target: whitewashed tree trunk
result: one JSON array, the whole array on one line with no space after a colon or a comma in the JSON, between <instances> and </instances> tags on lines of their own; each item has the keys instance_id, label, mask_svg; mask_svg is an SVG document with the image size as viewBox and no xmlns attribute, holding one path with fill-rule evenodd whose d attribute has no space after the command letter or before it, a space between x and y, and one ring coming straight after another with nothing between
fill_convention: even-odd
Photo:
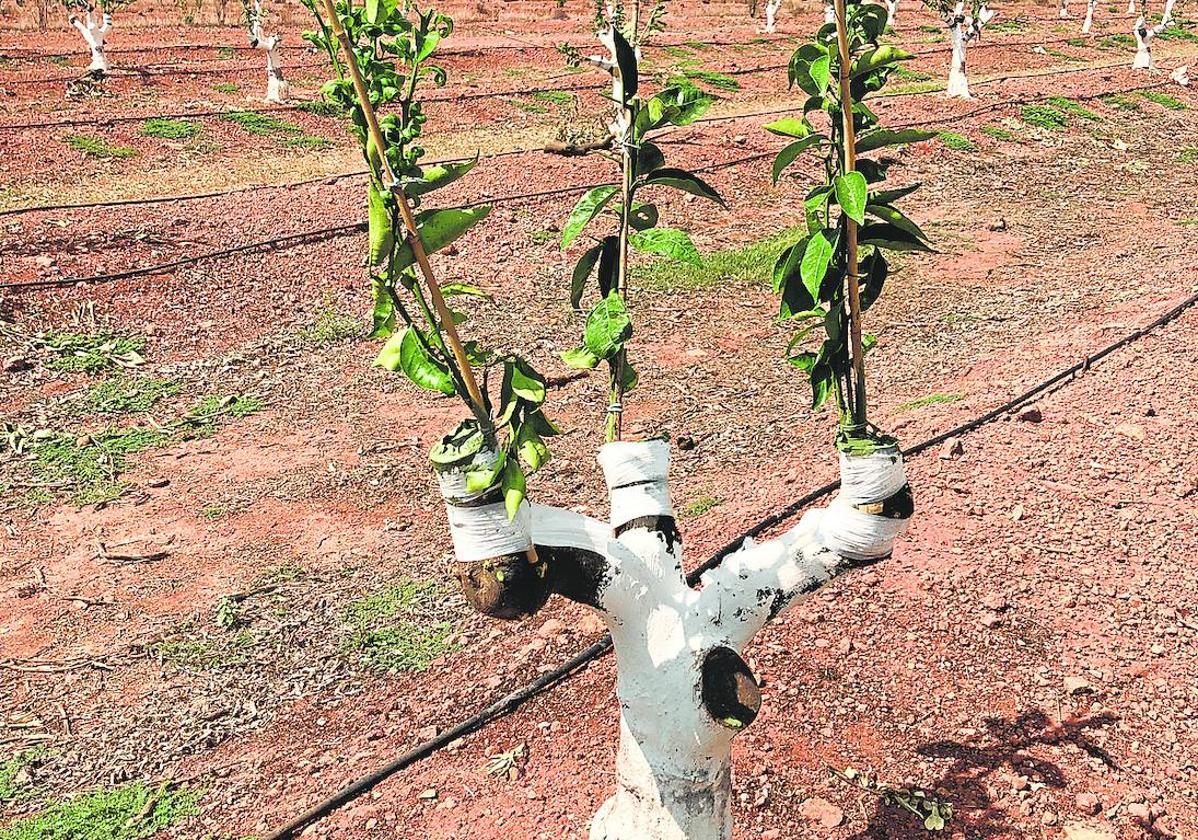
<instances>
[{"instance_id":1,"label":"whitewashed tree trunk","mask_svg":"<svg viewBox=\"0 0 1198 840\"><path fill-rule=\"evenodd\" d=\"M1140 69L1155 70L1155 65L1151 50L1151 42L1155 36L1163 27L1148 27L1143 17L1139 17L1133 30L1137 46L1137 52L1133 61L1132 69Z\"/></svg>"},{"instance_id":2,"label":"whitewashed tree trunk","mask_svg":"<svg viewBox=\"0 0 1198 840\"><path fill-rule=\"evenodd\" d=\"M1137 0L1129 0L1127 12L1127 16L1132 17L1136 16L1137 12Z\"/></svg>"},{"instance_id":3,"label":"whitewashed tree trunk","mask_svg":"<svg viewBox=\"0 0 1198 840\"><path fill-rule=\"evenodd\" d=\"M767 0L765 7L765 17L764 32L773 34L776 30L776 16L782 5L783 0Z\"/></svg>"},{"instance_id":4,"label":"whitewashed tree trunk","mask_svg":"<svg viewBox=\"0 0 1198 840\"><path fill-rule=\"evenodd\" d=\"M261 6L261 0L254 0L250 14L250 47L262 49L266 53L267 73L267 86L266 101L280 104L286 102L289 97L289 86L284 77L276 49L281 41L281 36L277 34L266 36L263 30L264 17Z\"/></svg>"},{"instance_id":5,"label":"whitewashed tree trunk","mask_svg":"<svg viewBox=\"0 0 1198 840\"><path fill-rule=\"evenodd\" d=\"M1069 17L1068 4L1068 0L1059 0L1059 17L1062 19L1066 19Z\"/></svg>"},{"instance_id":6,"label":"whitewashed tree trunk","mask_svg":"<svg viewBox=\"0 0 1198 840\"><path fill-rule=\"evenodd\" d=\"M836 13L834 4L825 2L824 21L825 25L837 22L836 21Z\"/></svg>"},{"instance_id":7,"label":"whitewashed tree trunk","mask_svg":"<svg viewBox=\"0 0 1198 840\"><path fill-rule=\"evenodd\" d=\"M807 512L799 524L776 539L759 544L749 541L701 578L701 591L686 585L680 539L674 526L667 476L670 451L665 441L607 443L598 454L610 495L611 517L607 524L570 511L532 504L511 524L502 513L502 501L479 505L480 499L466 497L462 472L441 474L459 566L492 562L496 551L541 558L558 592L595 608L611 632L616 653L617 691L621 712L615 793L599 809L591 825L590 840L728 840L732 833L731 743L734 736L755 718L761 695L740 653L766 623L835 576L887 558L911 515L910 495L900 454L894 449L859 457L841 456L842 491L827 508ZM531 548L524 529L531 519Z\"/></svg>"},{"instance_id":8,"label":"whitewashed tree trunk","mask_svg":"<svg viewBox=\"0 0 1198 840\"><path fill-rule=\"evenodd\" d=\"M1161 20L1159 25L1163 28L1168 27L1172 18L1172 10L1176 0L1166 0Z\"/></svg>"},{"instance_id":9,"label":"whitewashed tree trunk","mask_svg":"<svg viewBox=\"0 0 1198 840\"><path fill-rule=\"evenodd\" d=\"M896 17L899 0L885 0L885 4L887 8L887 27L893 29L896 24Z\"/></svg>"},{"instance_id":10,"label":"whitewashed tree trunk","mask_svg":"<svg viewBox=\"0 0 1198 840\"><path fill-rule=\"evenodd\" d=\"M1082 29L1082 34L1089 34L1092 27L1094 13L1097 4L1097 0L1087 0L1087 10Z\"/></svg>"},{"instance_id":11,"label":"whitewashed tree trunk","mask_svg":"<svg viewBox=\"0 0 1198 840\"><path fill-rule=\"evenodd\" d=\"M1176 68L1170 75L1171 80L1183 87L1190 87L1190 81L1188 73L1189 69L1189 65L1184 65Z\"/></svg>"},{"instance_id":12,"label":"whitewashed tree trunk","mask_svg":"<svg viewBox=\"0 0 1198 840\"><path fill-rule=\"evenodd\" d=\"M949 26L951 50L951 62L947 90L948 97L971 99L966 70L966 54L968 41L963 30L963 23L958 16Z\"/></svg>"},{"instance_id":13,"label":"whitewashed tree trunk","mask_svg":"<svg viewBox=\"0 0 1198 840\"><path fill-rule=\"evenodd\" d=\"M70 17L70 22L82 35L90 50L91 61L87 71L101 74L109 72L110 66L104 51L106 37L112 26L112 20L111 15L105 13L100 16L100 21L96 20L95 14L89 8L84 19L74 16Z\"/></svg>"}]
</instances>

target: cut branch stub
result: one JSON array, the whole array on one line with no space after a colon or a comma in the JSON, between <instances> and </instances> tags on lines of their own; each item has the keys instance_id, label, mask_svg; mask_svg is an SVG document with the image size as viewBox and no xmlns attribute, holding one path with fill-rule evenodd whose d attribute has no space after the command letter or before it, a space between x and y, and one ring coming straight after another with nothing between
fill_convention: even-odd
<instances>
[{"instance_id":1,"label":"cut branch stub","mask_svg":"<svg viewBox=\"0 0 1198 840\"><path fill-rule=\"evenodd\" d=\"M712 649L705 658L702 668L702 699L705 707L714 719L723 726L735 730L741 729L753 722L760 710L762 698L759 685L742 657L730 648L720 646Z\"/></svg>"},{"instance_id":2,"label":"cut branch stub","mask_svg":"<svg viewBox=\"0 0 1198 840\"><path fill-rule=\"evenodd\" d=\"M531 513L527 502L522 503L515 517L509 519L501 488L494 481L502 465L498 453L487 448L461 453L454 460L446 459L443 445L433 451L432 461L445 503L455 555L453 570L469 603L482 614L498 618L514 619L535 613L549 599L550 583L546 565L531 547Z\"/></svg>"}]
</instances>

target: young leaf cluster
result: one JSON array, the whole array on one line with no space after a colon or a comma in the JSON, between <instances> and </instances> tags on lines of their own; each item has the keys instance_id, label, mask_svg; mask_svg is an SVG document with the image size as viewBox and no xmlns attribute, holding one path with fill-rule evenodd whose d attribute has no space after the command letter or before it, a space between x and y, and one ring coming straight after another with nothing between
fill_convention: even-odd
<instances>
[{"instance_id":1,"label":"young leaf cluster","mask_svg":"<svg viewBox=\"0 0 1198 840\"><path fill-rule=\"evenodd\" d=\"M797 326L786 352L789 362L806 373L812 387L812 408L819 408L834 394L843 429L853 427L850 397L853 393L849 314L846 288L850 269L848 227L856 225L862 310L867 310L878 298L890 272L887 251L930 251L926 234L894 205L917 188L918 184L895 189L882 188L893 158L862 158L849 170L842 109L851 109L857 154L934 138L936 132L885 129L864 100L883 88L892 72L912 55L894 47L877 43L886 26L886 9L880 5L850 0L846 9L849 52L849 100L842 103L837 25L829 22L819 30L814 41L801 46L793 53L788 71L790 85L807 94L802 117L782 119L766 126L767 130L790 141L777 156L773 166L774 183L805 150L815 150L822 159L824 179L808 191L803 206L807 235L781 252L773 272L773 286L781 298L780 318ZM866 334L862 344L867 350L876 340Z\"/></svg>"},{"instance_id":2,"label":"young leaf cluster","mask_svg":"<svg viewBox=\"0 0 1198 840\"><path fill-rule=\"evenodd\" d=\"M596 287L599 299L586 316L582 345L563 354L565 363L579 369L592 369L605 361L609 368L609 407L618 412L623 394L636 386L638 378L625 350L634 330L626 302L629 249L684 263L700 265L702 260L689 234L682 230L660 226L660 212L653 199L663 188L681 191L727 206L715 189L694 173L667 164L663 150L653 139L667 127L688 125L703 114L714 99L687 81L673 83L651 96L641 92L638 55L616 21L607 21L599 37L611 51L611 58L588 59L612 74L615 115L611 128L617 150L609 156L620 166L620 181L592 188L578 200L562 229L561 248L567 251L605 218L612 222L601 232L586 237L588 246L578 258L572 273L570 298L573 308L581 308L588 286Z\"/></svg>"},{"instance_id":3,"label":"young leaf cluster","mask_svg":"<svg viewBox=\"0 0 1198 840\"><path fill-rule=\"evenodd\" d=\"M358 7L343 1L336 6L374 110L388 109L378 120L386 148L381 155L370 135L366 114L348 77L325 83L324 95L351 113L351 130L360 142L370 173L367 195L369 239L367 262L371 274L373 305L371 337L387 339L375 362L386 370L401 372L420 388L463 399L473 415L435 448L433 462L451 464L485 449L499 453L496 465L472 471L469 482L474 490L502 489L512 516L524 497L525 475L538 469L549 457L544 440L559 431L542 413L546 380L522 357L490 351L474 340L462 343L470 369L480 371L480 405L471 395L466 376L446 337L468 317L452 306L457 299L489 297L479 288L463 283L446 283L439 288L450 307L451 326L442 322L419 275L416 253L402 218L398 196L401 191L413 206L415 225L426 255L442 250L485 219L492 208L424 208L425 198L469 173L479 159L423 167L420 162L425 150L419 145L426 117L418 97L422 84L444 85L446 72L430 60L439 43L453 32L451 19L435 11L399 7L394 0L372 0ZM493 377L501 383L497 395L489 387ZM327 36L311 33L315 42Z\"/></svg>"}]
</instances>

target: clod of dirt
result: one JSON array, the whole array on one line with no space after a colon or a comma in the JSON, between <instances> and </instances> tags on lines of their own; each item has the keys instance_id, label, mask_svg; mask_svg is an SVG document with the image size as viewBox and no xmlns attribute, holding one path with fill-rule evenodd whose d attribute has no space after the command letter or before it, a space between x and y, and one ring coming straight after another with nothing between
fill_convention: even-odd
<instances>
[{"instance_id":1,"label":"clod of dirt","mask_svg":"<svg viewBox=\"0 0 1198 840\"><path fill-rule=\"evenodd\" d=\"M943 445L938 456L942 460L952 460L964 454L964 449L962 441L957 437L950 437Z\"/></svg>"},{"instance_id":2,"label":"clod of dirt","mask_svg":"<svg viewBox=\"0 0 1198 840\"><path fill-rule=\"evenodd\" d=\"M1043 419L1041 411L1037 406L1029 406L1020 411L1017 416L1020 421L1034 423L1039 423Z\"/></svg>"},{"instance_id":3,"label":"clod of dirt","mask_svg":"<svg viewBox=\"0 0 1198 840\"><path fill-rule=\"evenodd\" d=\"M835 828L843 822L844 816L842 809L822 798L816 797L804 801L799 807L799 812L801 816L810 821L815 822L826 828Z\"/></svg>"}]
</instances>

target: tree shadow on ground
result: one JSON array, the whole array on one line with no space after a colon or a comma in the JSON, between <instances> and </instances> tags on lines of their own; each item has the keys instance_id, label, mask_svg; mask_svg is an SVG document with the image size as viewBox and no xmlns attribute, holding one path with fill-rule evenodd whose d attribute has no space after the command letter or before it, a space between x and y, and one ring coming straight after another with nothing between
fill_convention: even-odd
<instances>
[{"instance_id":1,"label":"tree shadow on ground","mask_svg":"<svg viewBox=\"0 0 1198 840\"><path fill-rule=\"evenodd\" d=\"M1118 716L1108 713L1056 722L1042 711L1032 709L1012 719L990 718L983 721L984 731L967 742L947 740L932 741L917 747L916 753L943 761L951 759L951 765L936 781L924 788L929 794L952 803L954 815L942 837L961 830L970 838L1011 837L1011 828L1006 810L995 803L987 788L1006 789L1010 780L1001 774L1004 769L1011 775L1028 775L1052 788L1065 788L1067 779L1061 769L1037 755L1033 757L1028 751L1036 747L1071 744L1113 769L1119 769L1112 757L1089 737L1090 731L1115 722ZM862 805L868 809L866 827L848 840L925 840L938 835L925 829L920 819L896 806L884 803L871 794L862 792ZM1034 772L1028 766L1028 760L1034 761Z\"/></svg>"}]
</instances>

